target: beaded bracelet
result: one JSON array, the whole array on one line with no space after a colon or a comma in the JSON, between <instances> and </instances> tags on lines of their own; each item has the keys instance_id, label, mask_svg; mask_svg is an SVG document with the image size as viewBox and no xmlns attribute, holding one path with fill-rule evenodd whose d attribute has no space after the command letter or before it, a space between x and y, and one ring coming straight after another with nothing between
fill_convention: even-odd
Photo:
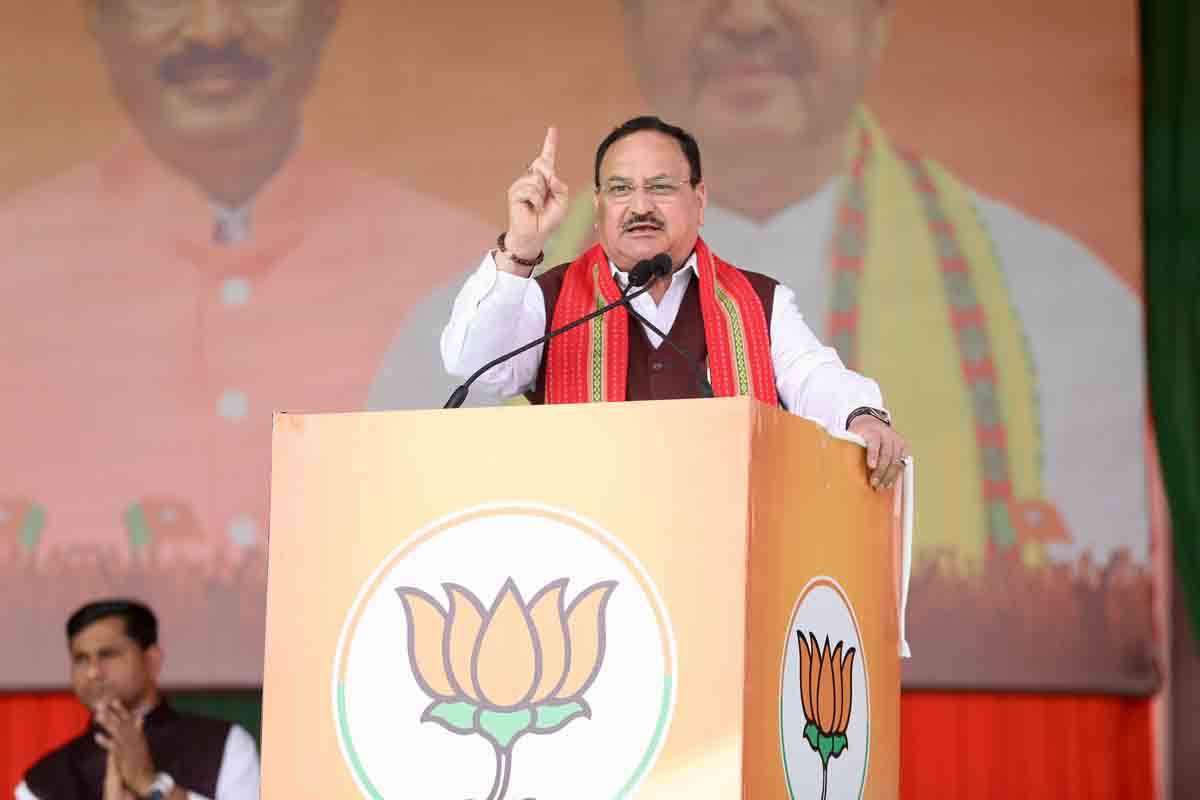
<instances>
[{"instance_id":1,"label":"beaded bracelet","mask_svg":"<svg viewBox=\"0 0 1200 800\"><path fill-rule=\"evenodd\" d=\"M535 267L541 264L544 259L544 251L539 253L535 259L524 259L512 253L508 252L505 246L505 242L506 232L502 232L497 239L497 247L500 252L504 253L515 263L524 267Z\"/></svg>"}]
</instances>

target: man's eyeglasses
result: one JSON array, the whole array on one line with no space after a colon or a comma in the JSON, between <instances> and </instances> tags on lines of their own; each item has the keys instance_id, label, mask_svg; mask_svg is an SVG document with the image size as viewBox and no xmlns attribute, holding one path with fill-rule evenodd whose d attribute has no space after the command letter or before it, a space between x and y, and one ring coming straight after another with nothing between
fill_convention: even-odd
<instances>
[{"instance_id":1,"label":"man's eyeglasses","mask_svg":"<svg viewBox=\"0 0 1200 800\"><path fill-rule=\"evenodd\" d=\"M643 184L641 188L650 197L660 200L669 200L675 198L684 186L695 185L690 181L678 181L667 178L657 178ZM618 180L611 180L601 188L602 193L610 200L618 202L628 201L633 197L638 187L630 181Z\"/></svg>"},{"instance_id":2,"label":"man's eyeglasses","mask_svg":"<svg viewBox=\"0 0 1200 800\"><path fill-rule=\"evenodd\" d=\"M195 0L123 0L123 5L127 7L131 12L146 16L178 15L191 9L194 4ZM232 4L249 13L269 13L294 4L293 0L232 0Z\"/></svg>"}]
</instances>

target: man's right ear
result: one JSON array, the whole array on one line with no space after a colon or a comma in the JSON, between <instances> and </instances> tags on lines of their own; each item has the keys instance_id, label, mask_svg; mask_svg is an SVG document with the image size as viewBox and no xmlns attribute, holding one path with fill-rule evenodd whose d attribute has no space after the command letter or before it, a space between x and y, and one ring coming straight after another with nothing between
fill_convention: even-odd
<instances>
[{"instance_id":1,"label":"man's right ear","mask_svg":"<svg viewBox=\"0 0 1200 800\"><path fill-rule=\"evenodd\" d=\"M155 683L157 682L163 667L165 656L159 644L156 643L146 648L145 653L148 669Z\"/></svg>"}]
</instances>

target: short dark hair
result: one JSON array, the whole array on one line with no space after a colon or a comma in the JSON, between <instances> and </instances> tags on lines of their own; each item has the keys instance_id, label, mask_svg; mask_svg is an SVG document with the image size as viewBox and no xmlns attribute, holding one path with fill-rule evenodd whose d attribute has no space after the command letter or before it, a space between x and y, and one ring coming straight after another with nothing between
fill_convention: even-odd
<instances>
[{"instance_id":1,"label":"short dark hair","mask_svg":"<svg viewBox=\"0 0 1200 800\"><path fill-rule=\"evenodd\" d=\"M66 629L68 641L84 629L97 622L107 618L116 617L123 618L126 634L144 650L156 644L158 640L158 624L154 613L145 605L136 601L118 598L102 600L86 604L74 612L67 621Z\"/></svg>"},{"instance_id":2,"label":"short dark hair","mask_svg":"<svg viewBox=\"0 0 1200 800\"><path fill-rule=\"evenodd\" d=\"M655 131L669 136L677 140L689 164L690 170L690 184L695 187L702 179L701 159L699 147L695 137L682 128L668 123L656 116L639 116L627 121L608 134L597 149L594 167L594 181L596 188L600 186L600 167L607 150L620 139L641 131Z\"/></svg>"}]
</instances>

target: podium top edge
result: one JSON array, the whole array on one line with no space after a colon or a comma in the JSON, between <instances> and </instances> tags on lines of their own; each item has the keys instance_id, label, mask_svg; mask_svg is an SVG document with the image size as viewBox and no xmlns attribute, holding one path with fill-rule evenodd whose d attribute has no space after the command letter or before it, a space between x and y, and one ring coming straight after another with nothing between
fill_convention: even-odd
<instances>
[{"instance_id":1,"label":"podium top edge","mask_svg":"<svg viewBox=\"0 0 1200 800\"><path fill-rule=\"evenodd\" d=\"M452 409L432 408L410 409L382 409L307 411L273 410L272 415L272 428L281 417L294 423L355 417L376 417L381 415L440 416L508 413L513 414L550 414L576 412L582 407L627 412L635 409L641 411L650 406L658 406L677 414L680 409L694 409L697 404L703 404L706 411L744 407L750 416L780 414L797 418L813 425L832 438L865 447L866 443L860 436L844 429L831 431L815 418L792 414L781 407L767 405L750 396L627 401L616 403L543 405L523 404L503 404L491 406L477 406Z\"/></svg>"}]
</instances>

